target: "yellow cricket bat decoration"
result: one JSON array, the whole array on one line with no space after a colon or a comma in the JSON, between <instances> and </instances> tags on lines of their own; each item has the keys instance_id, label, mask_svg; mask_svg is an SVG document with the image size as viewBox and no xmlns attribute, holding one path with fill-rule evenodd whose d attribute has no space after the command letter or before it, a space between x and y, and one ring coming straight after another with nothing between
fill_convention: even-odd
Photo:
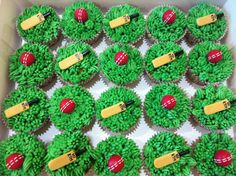
<instances>
[{"instance_id":1,"label":"yellow cricket bat decoration","mask_svg":"<svg viewBox=\"0 0 236 176\"><path fill-rule=\"evenodd\" d=\"M236 100L228 101L230 100L225 99L220 101L219 101L212 104L208 105L204 107L204 113L207 115L215 114L216 113L230 108L232 104L236 103Z\"/></svg>"},{"instance_id":2,"label":"yellow cricket bat decoration","mask_svg":"<svg viewBox=\"0 0 236 176\"><path fill-rule=\"evenodd\" d=\"M128 14L126 14L113 20L109 22L109 24L112 29L115 28L116 28L123 25L128 23L133 19L139 16L139 15L140 14L136 13L129 16Z\"/></svg>"},{"instance_id":3,"label":"yellow cricket bat decoration","mask_svg":"<svg viewBox=\"0 0 236 176\"><path fill-rule=\"evenodd\" d=\"M216 22L218 18L222 17L224 15L223 13L215 14L214 13L212 14L201 17L196 20L198 26L202 26Z\"/></svg>"}]
</instances>

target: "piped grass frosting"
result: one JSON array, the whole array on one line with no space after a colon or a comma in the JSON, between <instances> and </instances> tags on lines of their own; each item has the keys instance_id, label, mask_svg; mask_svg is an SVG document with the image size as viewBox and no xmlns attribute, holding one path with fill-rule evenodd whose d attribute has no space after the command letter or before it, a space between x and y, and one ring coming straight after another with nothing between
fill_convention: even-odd
<instances>
[{"instance_id":1,"label":"piped grass frosting","mask_svg":"<svg viewBox=\"0 0 236 176\"><path fill-rule=\"evenodd\" d=\"M30 44L26 43L20 48L15 51L15 53L10 56L9 61L10 59L9 68L9 75L10 79L17 82L18 84L26 86L35 86L44 84L46 80L51 78L53 74L54 70L53 55L49 50L48 46L37 44Z\"/></svg>"},{"instance_id":2,"label":"piped grass frosting","mask_svg":"<svg viewBox=\"0 0 236 176\"><path fill-rule=\"evenodd\" d=\"M96 154L92 148L89 143L89 138L83 135L81 132L77 131L78 132L66 132L62 134L58 135L56 135L51 143L49 143L47 150L47 154L45 158L46 160L46 172L52 176L71 175L85 175L87 171L91 168L94 158L96 158ZM73 162L65 166L53 171L50 169L48 164L54 159L59 157L60 156L69 152L73 150L76 152L80 150L84 150L79 154L81 155L76 156L76 160Z\"/></svg>"},{"instance_id":3,"label":"piped grass frosting","mask_svg":"<svg viewBox=\"0 0 236 176\"><path fill-rule=\"evenodd\" d=\"M209 86L197 90L192 100L193 110L192 108L192 113L197 120L198 120L200 124L207 128L211 130L216 130L221 129L226 130L230 128L232 126L236 124L236 107L233 103L230 108L223 111L219 112L209 115L205 114L204 109L205 106L227 99L229 101L233 100L236 98L233 91L230 89L222 85L218 87L216 87L212 85L207 85Z\"/></svg>"},{"instance_id":4,"label":"piped grass frosting","mask_svg":"<svg viewBox=\"0 0 236 176\"><path fill-rule=\"evenodd\" d=\"M189 176L191 172L191 167L193 167L196 163L194 159L192 158L190 154L188 154L184 155L179 158L180 160L164 167L160 168L156 168L154 165L154 161L155 159L167 154L175 151L180 152L187 150L190 150L190 148L186 143L185 139L182 137L173 133L169 132L162 132L149 139L148 141L145 145L143 150L145 169L152 175L156 175L167 176L174 175Z\"/></svg>"},{"instance_id":5,"label":"piped grass frosting","mask_svg":"<svg viewBox=\"0 0 236 176\"><path fill-rule=\"evenodd\" d=\"M72 84L83 84L87 82L91 79L93 78L93 76L97 74L99 70L98 64L98 59L95 52L93 50L90 46L90 45L80 42L76 42L76 43L71 44L59 49L58 51L58 55L55 66L55 70L56 72L63 81L68 82ZM60 61L61 61L79 52L83 53L82 52L86 51L87 50L90 52L85 56L82 58L84 59L66 69L61 69L59 66Z\"/></svg>"},{"instance_id":6,"label":"piped grass frosting","mask_svg":"<svg viewBox=\"0 0 236 176\"><path fill-rule=\"evenodd\" d=\"M164 42L166 43L161 43L152 45L148 50L145 55L144 59L145 67L146 71L151 79L157 82L172 82L179 81L181 78L185 73L187 69L187 56L185 52L178 56L176 56L176 59L171 62L168 63L159 67L155 68L152 62L155 59L157 59L162 56L171 52L176 52L183 51L183 49L177 44L173 42Z\"/></svg>"},{"instance_id":7,"label":"piped grass frosting","mask_svg":"<svg viewBox=\"0 0 236 176\"><path fill-rule=\"evenodd\" d=\"M147 116L150 120L152 124L166 128L179 128L189 117L191 113L190 106L190 101L183 90L181 88L174 84L162 84L154 86L149 92L148 92L146 96L144 105Z\"/></svg>"},{"instance_id":8,"label":"piped grass frosting","mask_svg":"<svg viewBox=\"0 0 236 176\"><path fill-rule=\"evenodd\" d=\"M103 29L103 25L102 23L103 19L103 15L102 11L93 3L87 2L80 1L82 2L76 2L71 5L66 7L64 12L62 16L61 25L61 26L63 30L63 34L68 36L73 40L81 40L85 41L90 40L94 38L100 33L101 33ZM77 21L74 14L77 9L85 9L87 15L87 19L83 19L86 21L82 22L83 21ZM80 18L78 19L83 18L82 14Z\"/></svg>"},{"instance_id":9,"label":"piped grass frosting","mask_svg":"<svg viewBox=\"0 0 236 176\"><path fill-rule=\"evenodd\" d=\"M229 49L226 45L221 45L206 41L207 42L200 43L195 46L189 54L189 69L191 73L192 74L197 77L199 81L207 83L216 83L225 81L226 79L230 77L233 72L235 64L233 60L232 54ZM217 50L221 54L217 57L221 57L221 60L218 61L214 63L210 59L214 59L214 55L213 54L209 59L209 53L213 50ZM216 57L218 55L216 54L215 54Z\"/></svg>"},{"instance_id":10,"label":"piped grass frosting","mask_svg":"<svg viewBox=\"0 0 236 176\"><path fill-rule=\"evenodd\" d=\"M161 41L177 41L182 38L185 34L185 33L187 26L187 22L185 14L181 10L174 6L160 6L155 8L154 8L150 13L147 19L147 28L152 37L156 40Z\"/></svg>"},{"instance_id":11,"label":"piped grass frosting","mask_svg":"<svg viewBox=\"0 0 236 176\"><path fill-rule=\"evenodd\" d=\"M96 101L96 117L100 123L102 127L109 130L110 131L118 133L119 132L127 132L138 123L139 118L140 118L142 113L141 106L141 101L134 91L124 87L114 87L109 89L105 92L101 94L100 98ZM124 111L106 118L102 117L101 112L105 109L121 102L127 102L130 101L134 101L131 105L127 107Z\"/></svg>"},{"instance_id":12,"label":"piped grass frosting","mask_svg":"<svg viewBox=\"0 0 236 176\"><path fill-rule=\"evenodd\" d=\"M49 111L52 123L59 129L62 130L69 130L82 129L89 125L92 121L93 118L95 114L95 102L92 96L88 91L83 88L79 86L71 86L67 85L63 87L56 90L53 94L51 99L50 100L50 106ZM74 110L73 108L71 112L66 111L69 107L70 109L72 105L75 105ZM64 99L71 99L63 104L61 103L66 100Z\"/></svg>"},{"instance_id":13,"label":"piped grass frosting","mask_svg":"<svg viewBox=\"0 0 236 176\"><path fill-rule=\"evenodd\" d=\"M40 128L41 128L44 123L47 119L49 115L48 111L49 107L48 99L47 98L45 93L41 90L34 87L19 87L18 89L13 91L9 94L7 98L4 99L3 104L3 108L2 108L4 111L12 107L25 101L25 100L29 103L30 101L38 99L39 101L36 103L31 105L28 110L26 110L16 115L9 118L7 118L5 113L3 111L2 116L4 121L6 122L7 126L17 132L30 132L35 131Z\"/></svg>"},{"instance_id":14,"label":"piped grass frosting","mask_svg":"<svg viewBox=\"0 0 236 176\"><path fill-rule=\"evenodd\" d=\"M228 134L219 134L213 133L211 134L206 134L202 136L198 139L195 147L193 151L193 156L197 163L196 167L197 167L198 172L202 175L207 176L224 175L231 176L236 175L236 142L233 140L231 138ZM214 160L215 155L218 150L225 150L231 153L232 157L232 162L230 165L223 167L216 164Z\"/></svg>"},{"instance_id":15,"label":"piped grass frosting","mask_svg":"<svg viewBox=\"0 0 236 176\"><path fill-rule=\"evenodd\" d=\"M197 23L197 19L211 14L218 14L216 15L223 13L218 7L210 5L211 4L206 4L202 3L204 4L199 4L189 9L188 13L187 22L188 29L194 37L195 37L204 41L216 41L222 38L225 34L227 30L228 26L227 22L225 17L223 16L219 18L213 23L202 26L198 26Z\"/></svg>"},{"instance_id":16,"label":"piped grass frosting","mask_svg":"<svg viewBox=\"0 0 236 176\"><path fill-rule=\"evenodd\" d=\"M34 5L33 6L25 9L24 10L17 19L17 27L19 35L23 38L28 42L33 43L41 43L48 44L54 41L58 38L59 32L60 19L59 18L54 9L48 6L44 5L40 6ZM21 26L21 23L26 20L35 15L39 13L45 14L49 12L51 14L50 15L46 17L44 21L37 25L27 30L23 30Z\"/></svg>"},{"instance_id":17,"label":"piped grass frosting","mask_svg":"<svg viewBox=\"0 0 236 176\"><path fill-rule=\"evenodd\" d=\"M129 45L123 44L115 44L105 50L104 52L100 54L101 69L106 78L111 81L117 84L126 84L138 80L143 70L143 61L140 52L135 48Z\"/></svg>"},{"instance_id":18,"label":"piped grass frosting","mask_svg":"<svg viewBox=\"0 0 236 176\"><path fill-rule=\"evenodd\" d=\"M116 6L112 6L109 10L105 15L103 22L105 32L110 39L114 42L129 43L134 43L136 42L144 35L145 31L145 21L144 16L140 9L135 7L128 4L124 4L122 5ZM121 26L115 28L111 28L109 22L123 16L123 15L127 14L130 16L136 13L140 14L139 15L139 16L133 19L128 23Z\"/></svg>"},{"instance_id":19,"label":"piped grass frosting","mask_svg":"<svg viewBox=\"0 0 236 176\"><path fill-rule=\"evenodd\" d=\"M4 140L0 142L0 175L3 176L19 176L19 175L23 176L28 175L39 175L41 172L45 163L45 162L44 158L46 154L46 150L44 144L40 141L34 136L24 133L20 133L22 134L15 135ZM12 158L14 160L7 160L10 155L14 154L17 153L24 157L23 158L19 157L16 157L16 159ZM14 168L17 163L19 164L19 160L20 160L23 159L23 161L22 166L15 170L8 169L10 168Z\"/></svg>"},{"instance_id":20,"label":"piped grass frosting","mask_svg":"<svg viewBox=\"0 0 236 176\"><path fill-rule=\"evenodd\" d=\"M94 170L97 175L102 176L109 176L116 175L120 176L127 175L138 176L142 165L141 156L141 154L137 146L134 141L125 137L121 135L116 135L118 136L112 136L105 140L100 142L97 146L96 150L98 157L95 162L94 166ZM122 164L123 162L123 166L122 168Z\"/></svg>"}]
</instances>

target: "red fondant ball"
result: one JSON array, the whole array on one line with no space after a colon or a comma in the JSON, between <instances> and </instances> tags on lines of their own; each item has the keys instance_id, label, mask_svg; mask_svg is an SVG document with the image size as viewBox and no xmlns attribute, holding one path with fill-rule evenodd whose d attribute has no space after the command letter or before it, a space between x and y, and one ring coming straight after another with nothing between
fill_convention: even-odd
<instances>
[{"instance_id":1,"label":"red fondant ball","mask_svg":"<svg viewBox=\"0 0 236 176\"><path fill-rule=\"evenodd\" d=\"M223 55L221 51L219 50L211 50L208 54L208 61L214 63L215 63L219 62L222 58Z\"/></svg>"},{"instance_id":2,"label":"red fondant ball","mask_svg":"<svg viewBox=\"0 0 236 176\"><path fill-rule=\"evenodd\" d=\"M163 22L167 24L172 24L176 19L176 13L175 12L171 10L166 10L168 11L165 11L162 17Z\"/></svg>"},{"instance_id":3,"label":"red fondant ball","mask_svg":"<svg viewBox=\"0 0 236 176\"><path fill-rule=\"evenodd\" d=\"M118 65L125 65L128 61L128 57L127 53L123 52L117 52L115 56L115 63Z\"/></svg>"},{"instance_id":4,"label":"red fondant ball","mask_svg":"<svg viewBox=\"0 0 236 176\"><path fill-rule=\"evenodd\" d=\"M32 65L35 61L35 59L34 55L30 52L23 52L21 56L20 57L20 61L23 65L28 66Z\"/></svg>"},{"instance_id":5,"label":"red fondant ball","mask_svg":"<svg viewBox=\"0 0 236 176\"><path fill-rule=\"evenodd\" d=\"M165 108L169 110L173 109L176 105L176 100L174 96L170 95L166 95L162 98L161 103L161 105Z\"/></svg>"},{"instance_id":6,"label":"red fondant ball","mask_svg":"<svg viewBox=\"0 0 236 176\"><path fill-rule=\"evenodd\" d=\"M77 9L74 13L74 16L77 21L82 23L83 22L87 21L88 17L88 13L87 13L86 9L82 8Z\"/></svg>"},{"instance_id":7,"label":"red fondant ball","mask_svg":"<svg viewBox=\"0 0 236 176\"><path fill-rule=\"evenodd\" d=\"M71 99L65 98L67 99L63 99L60 103L60 108L61 112L66 113L72 113L74 111L75 107L75 102Z\"/></svg>"},{"instance_id":8,"label":"red fondant ball","mask_svg":"<svg viewBox=\"0 0 236 176\"><path fill-rule=\"evenodd\" d=\"M214 158L214 160L216 164L223 167L226 166L230 165L232 162L232 154L226 150L219 150L215 153Z\"/></svg>"},{"instance_id":9,"label":"red fondant ball","mask_svg":"<svg viewBox=\"0 0 236 176\"><path fill-rule=\"evenodd\" d=\"M24 162L24 156L22 154L18 153L14 153L10 155L9 155L6 160L6 165L8 169L12 170L16 170L21 168Z\"/></svg>"},{"instance_id":10,"label":"red fondant ball","mask_svg":"<svg viewBox=\"0 0 236 176\"><path fill-rule=\"evenodd\" d=\"M122 170L124 166L124 161L122 157L118 155L113 155L113 157L112 155L108 161L108 167L110 171L116 173Z\"/></svg>"}]
</instances>

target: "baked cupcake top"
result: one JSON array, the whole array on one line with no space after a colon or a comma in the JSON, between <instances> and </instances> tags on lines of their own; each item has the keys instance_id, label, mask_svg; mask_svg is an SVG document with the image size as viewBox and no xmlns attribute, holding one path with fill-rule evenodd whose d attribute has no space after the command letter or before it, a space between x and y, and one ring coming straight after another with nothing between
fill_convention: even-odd
<instances>
[{"instance_id":1,"label":"baked cupcake top","mask_svg":"<svg viewBox=\"0 0 236 176\"><path fill-rule=\"evenodd\" d=\"M138 80L143 70L143 61L140 52L135 48L129 45L123 44L115 44L110 47L106 49L103 53L100 54L101 69L106 78L115 83L116 84L125 84Z\"/></svg>"},{"instance_id":2,"label":"baked cupcake top","mask_svg":"<svg viewBox=\"0 0 236 176\"><path fill-rule=\"evenodd\" d=\"M163 176L176 175L182 175L186 176L190 175L191 171L191 167L193 167L196 163L194 159L190 156L189 151L190 153L190 148L186 143L186 142L183 137L180 136L170 132L162 132L149 139L148 142L145 144L143 152L144 158L144 163L147 170L151 175L159 175ZM172 156L173 158L173 162L175 158L177 162L169 163L169 165L163 166L168 163L164 161L167 160L172 160ZM160 157L164 156L166 154L165 159Z\"/></svg>"},{"instance_id":3,"label":"baked cupcake top","mask_svg":"<svg viewBox=\"0 0 236 176\"><path fill-rule=\"evenodd\" d=\"M208 83L213 83L222 82L229 78L233 71L235 65L232 56L232 54L228 48L227 45L222 45L216 44L208 41L206 42L200 43L195 46L189 54L189 68L192 74L198 77L200 81L202 81Z\"/></svg>"},{"instance_id":4,"label":"baked cupcake top","mask_svg":"<svg viewBox=\"0 0 236 176\"><path fill-rule=\"evenodd\" d=\"M93 50L89 45L81 42L77 42L66 46L58 50L58 54L55 66L55 70L56 72L60 77L63 81L68 82L72 84L83 84L90 80L94 75L98 73L99 70L98 65L98 59L95 52Z\"/></svg>"},{"instance_id":5,"label":"baked cupcake top","mask_svg":"<svg viewBox=\"0 0 236 176\"><path fill-rule=\"evenodd\" d=\"M164 42L166 43L155 44L150 47L146 53L144 59L145 64L145 68L148 74L154 81L161 82L171 82L180 80L186 71L187 67L187 55L179 45L173 42Z\"/></svg>"},{"instance_id":6,"label":"baked cupcake top","mask_svg":"<svg viewBox=\"0 0 236 176\"><path fill-rule=\"evenodd\" d=\"M46 154L46 150L44 144L40 141L34 136L24 133L20 133L22 134L15 135L4 140L0 142L0 175L4 176L23 175L39 175L41 172L45 163L44 162L44 158Z\"/></svg>"},{"instance_id":7,"label":"baked cupcake top","mask_svg":"<svg viewBox=\"0 0 236 176\"><path fill-rule=\"evenodd\" d=\"M142 113L141 108L141 101L134 91L124 87L114 87L109 89L105 92L101 94L100 98L97 100L96 105L96 116L99 121L101 126L106 129L113 132L126 132L136 125Z\"/></svg>"},{"instance_id":8,"label":"baked cupcake top","mask_svg":"<svg viewBox=\"0 0 236 176\"><path fill-rule=\"evenodd\" d=\"M4 99L3 104L3 108L4 112L2 114L3 120L6 122L7 126L17 132L30 132L35 131L41 127L47 119L49 115L48 112L49 105L48 100L45 93L41 90L34 87L26 88L28 87L19 87L18 89L13 91L9 94L7 98Z\"/></svg>"},{"instance_id":9,"label":"baked cupcake top","mask_svg":"<svg viewBox=\"0 0 236 176\"><path fill-rule=\"evenodd\" d=\"M82 2L76 2L71 5L66 7L64 12L62 16L61 25L61 26L63 30L63 34L68 36L73 40L80 40L87 41L94 38L100 33L102 32L103 24L102 26L103 15L102 11L93 3L80 1Z\"/></svg>"},{"instance_id":10,"label":"baked cupcake top","mask_svg":"<svg viewBox=\"0 0 236 176\"><path fill-rule=\"evenodd\" d=\"M19 35L23 38L28 42L35 43L41 43L48 44L56 40L59 34L59 28L60 20L54 9L48 6L44 5L40 6L34 5L33 6L25 9L24 10L20 15L17 20L17 28ZM31 27L31 25L33 24L32 21L24 21L34 16L35 16L34 18L37 19L35 21L39 22L36 26ZM27 28L30 27L32 28L28 28L30 29Z\"/></svg>"},{"instance_id":11,"label":"baked cupcake top","mask_svg":"<svg viewBox=\"0 0 236 176\"><path fill-rule=\"evenodd\" d=\"M229 129L232 126L236 124L236 105L230 103L230 101L235 100L236 98L233 91L226 87L222 85L218 87L216 87L212 85L208 85L208 86L201 89L198 89L192 100L193 108L192 113L203 126L212 130L222 129L225 130ZM218 110L223 110L218 112L217 113Z\"/></svg>"},{"instance_id":12,"label":"baked cupcake top","mask_svg":"<svg viewBox=\"0 0 236 176\"><path fill-rule=\"evenodd\" d=\"M71 175L85 175L92 165L93 160L96 156L94 151L91 146L90 146L88 137L84 136L81 132L77 131L78 132L66 132L62 134L56 135L51 143L49 143L47 150L47 154L45 158L46 162L46 172L52 176ZM62 162L60 162L62 158L60 158L63 154L65 157ZM66 160L67 161L68 161L67 165L65 165Z\"/></svg>"},{"instance_id":13,"label":"baked cupcake top","mask_svg":"<svg viewBox=\"0 0 236 176\"><path fill-rule=\"evenodd\" d=\"M115 174L118 175L127 175L138 176L140 172L140 169L142 165L141 156L141 154L137 146L134 141L125 137L121 135L116 135L118 136L112 136L105 140L100 142L97 146L96 151L98 153L98 157L94 165L94 170L97 175L102 175L111 176Z\"/></svg>"},{"instance_id":14,"label":"baked cupcake top","mask_svg":"<svg viewBox=\"0 0 236 176\"><path fill-rule=\"evenodd\" d=\"M149 92L148 92L146 96L144 105L147 116L151 121L152 124L166 128L179 128L189 117L191 112L190 109L190 101L183 90L181 88L174 84L162 84L154 86Z\"/></svg>"},{"instance_id":15,"label":"baked cupcake top","mask_svg":"<svg viewBox=\"0 0 236 176\"><path fill-rule=\"evenodd\" d=\"M145 31L145 21L144 16L140 9L135 7L128 4L122 4L124 5L112 6L109 10L105 15L103 22L105 32L110 39L114 42L129 43L134 43L136 42L144 35ZM116 20L116 19L120 17L122 18L120 20Z\"/></svg>"},{"instance_id":16,"label":"baked cupcake top","mask_svg":"<svg viewBox=\"0 0 236 176\"><path fill-rule=\"evenodd\" d=\"M63 87L58 89L54 92L50 101L50 106L49 111L52 123L59 129L62 130L69 130L82 129L89 125L92 121L93 118L95 114L95 102L92 96L88 91L83 88L79 86L71 86L67 85Z\"/></svg>"},{"instance_id":17,"label":"baked cupcake top","mask_svg":"<svg viewBox=\"0 0 236 176\"><path fill-rule=\"evenodd\" d=\"M227 30L227 26L228 26L226 19L224 16L224 14L218 7L202 3L204 4L199 4L189 9L188 13L187 22L188 29L192 34L195 37L202 40L207 41L216 41L221 39L225 34ZM205 24L204 22L208 23L209 21L209 24ZM205 19L201 18L203 17L207 18Z\"/></svg>"},{"instance_id":18,"label":"baked cupcake top","mask_svg":"<svg viewBox=\"0 0 236 176\"><path fill-rule=\"evenodd\" d=\"M184 13L181 10L174 6L159 6L151 10L149 15L147 19L147 28L152 37L156 40L161 41L177 41L181 39L185 34L186 29L187 25L186 17Z\"/></svg>"},{"instance_id":19,"label":"baked cupcake top","mask_svg":"<svg viewBox=\"0 0 236 176\"><path fill-rule=\"evenodd\" d=\"M9 71L9 75L10 79L17 82L18 84L28 86L33 86L40 85L44 84L46 80L52 77L54 71L53 54L50 52L48 47L44 45L36 44L24 44L23 46L15 51L15 53L10 56Z\"/></svg>"},{"instance_id":20,"label":"baked cupcake top","mask_svg":"<svg viewBox=\"0 0 236 176\"><path fill-rule=\"evenodd\" d=\"M206 134L202 136L198 139L195 147L193 153L193 155L197 163L196 167L197 167L198 172L203 175L236 175L236 159L235 161L236 155L236 142L233 140L231 138L228 134L219 134L213 133L211 134Z\"/></svg>"}]
</instances>

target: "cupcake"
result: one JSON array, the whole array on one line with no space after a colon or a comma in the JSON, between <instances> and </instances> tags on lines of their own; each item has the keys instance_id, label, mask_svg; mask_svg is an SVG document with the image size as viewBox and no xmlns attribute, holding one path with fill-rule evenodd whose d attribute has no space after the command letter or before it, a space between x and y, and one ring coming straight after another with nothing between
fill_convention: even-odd
<instances>
[{"instance_id":1,"label":"cupcake","mask_svg":"<svg viewBox=\"0 0 236 176\"><path fill-rule=\"evenodd\" d=\"M193 167L196 163L189 153L190 153L190 148L186 143L186 142L183 137L182 137L170 132L162 132L149 139L148 141L145 145L143 151L145 169L149 176L150 175L156 175L167 176L174 175L189 176L191 172L191 167Z\"/></svg>"},{"instance_id":2,"label":"cupcake","mask_svg":"<svg viewBox=\"0 0 236 176\"><path fill-rule=\"evenodd\" d=\"M159 126L172 129L180 128L182 124L186 121L187 121L190 116L191 112L190 107L190 101L183 90L181 88L174 84L161 84L155 86L148 92L146 96L144 105L146 114L152 125Z\"/></svg>"},{"instance_id":3,"label":"cupcake","mask_svg":"<svg viewBox=\"0 0 236 176\"><path fill-rule=\"evenodd\" d=\"M222 10L215 6L208 4L202 3L204 4L199 4L193 7L188 11L187 24L188 29L190 33L190 35L189 40L204 41L217 41L221 39L226 34L228 26L226 19Z\"/></svg>"},{"instance_id":4,"label":"cupcake","mask_svg":"<svg viewBox=\"0 0 236 176\"><path fill-rule=\"evenodd\" d=\"M139 175L140 171L142 165L141 154L137 146L134 141L125 137L121 135L116 135L118 136L112 136L105 140L100 142L97 146L96 150L98 157L95 162L94 166L94 170L97 175L102 176L124 175L137 176Z\"/></svg>"},{"instance_id":5,"label":"cupcake","mask_svg":"<svg viewBox=\"0 0 236 176\"><path fill-rule=\"evenodd\" d=\"M150 12L147 19L147 27L148 33L151 38L156 41L166 42L167 41L176 41L176 42L183 38L186 32L187 24L186 15L181 10L174 6L169 6L165 5L163 6L159 6L150 11Z\"/></svg>"},{"instance_id":6,"label":"cupcake","mask_svg":"<svg viewBox=\"0 0 236 176\"><path fill-rule=\"evenodd\" d=\"M135 43L139 40L141 39L145 32L145 21L144 16L140 9L135 7L128 4L124 4L122 5L114 6L110 8L108 12L106 13L103 21L104 29L106 34L113 42L130 43Z\"/></svg>"},{"instance_id":7,"label":"cupcake","mask_svg":"<svg viewBox=\"0 0 236 176\"><path fill-rule=\"evenodd\" d=\"M105 92L101 94L100 98L97 100L96 105L96 116L102 128L108 131L116 133L127 133L132 131L137 125L138 121L141 116L142 112L141 107L141 101L140 99L135 92L127 88L123 87L114 87L109 89Z\"/></svg>"},{"instance_id":8,"label":"cupcake","mask_svg":"<svg viewBox=\"0 0 236 176\"><path fill-rule=\"evenodd\" d=\"M58 50L56 63L55 66L55 70L62 81L68 82L72 84L84 84L90 80L98 73L99 69L98 64L99 66L97 55L89 45L81 42L77 42L66 46L66 47L61 48Z\"/></svg>"},{"instance_id":9,"label":"cupcake","mask_svg":"<svg viewBox=\"0 0 236 176\"><path fill-rule=\"evenodd\" d=\"M136 81L140 78L141 74L143 71L143 61L140 52L135 48L131 46L124 44L115 44L110 47L107 48L104 52L100 54L101 69L106 78L116 84L127 84Z\"/></svg>"},{"instance_id":10,"label":"cupcake","mask_svg":"<svg viewBox=\"0 0 236 176\"><path fill-rule=\"evenodd\" d=\"M45 158L46 162L46 172L52 176L71 175L76 175L80 176L85 175L87 171L91 168L94 158L96 158L96 155L89 143L89 139L80 132L78 131L73 133L71 132L66 132L62 134L58 135L56 135L51 143L49 143L47 150L47 154Z\"/></svg>"},{"instance_id":11,"label":"cupcake","mask_svg":"<svg viewBox=\"0 0 236 176\"><path fill-rule=\"evenodd\" d=\"M17 132L33 132L41 128L46 121L49 115L48 111L49 105L48 100L45 93L41 90L34 87L26 88L28 87L19 87L18 89L11 92L8 96L8 97L3 100L3 105L2 109L5 111L2 114L3 119L8 127L12 129Z\"/></svg>"},{"instance_id":12,"label":"cupcake","mask_svg":"<svg viewBox=\"0 0 236 176\"><path fill-rule=\"evenodd\" d=\"M187 69L187 55L179 45L173 42L164 42L166 43L155 44L150 47L146 53L144 58L145 68L147 73L151 80L153 80L158 83L163 82L178 82L182 77L185 73Z\"/></svg>"},{"instance_id":13,"label":"cupcake","mask_svg":"<svg viewBox=\"0 0 236 176\"><path fill-rule=\"evenodd\" d=\"M10 56L9 71L9 75L10 79L16 82L21 85L28 86L42 86L47 84L52 79L54 72L54 64L53 59L54 57L47 46L38 44L27 44L29 43L25 44L20 48L16 50L14 54Z\"/></svg>"},{"instance_id":14,"label":"cupcake","mask_svg":"<svg viewBox=\"0 0 236 176\"><path fill-rule=\"evenodd\" d=\"M90 125L95 114L95 102L92 96L88 91L83 88L79 86L71 86L67 85L63 87L56 89L51 98L50 103L49 113L51 118L52 123L59 129L62 130L78 130L83 129L89 125Z\"/></svg>"},{"instance_id":15,"label":"cupcake","mask_svg":"<svg viewBox=\"0 0 236 176\"><path fill-rule=\"evenodd\" d=\"M35 137L25 133L20 133L22 134L15 135L11 137L0 142L0 175L3 176L18 176L29 175L33 176L40 175L45 163L44 162L44 158L46 154L46 150L44 144Z\"/></svg>"},{"instance_id":16,"label":"cupcake","mask_svg":"<svg viewBox=\"0 0 236 176\"><path fill-rule=\"evenodd\" d=\"M74 3L70 6L66 7L64 12L62 15L61 26L63 30L63 34L67 36L73 40L78 40L87 41L90 43L98 38L101 33L103 29L102 21L103 19L103 14L101 10L93 3L80 1L81 2L76 2Z\"/></svg>"},{"instance_id":17,"label":"cupcake","mask_svg":"<svg viewBox=\"0 0 236 176\"><path fill-rule=\"evenodd\" d=\"M222 85L218 87L216 87L212 85L207 85L209 86L197 90L192 100L193 110L192 108L192 113L196 120L203 126L211 130L216 130L220 129L225 130L229 129L232 126L236 124L236 105L234 105L236 97L233 91L226 87Z\"/></svg>"},{"instance_id":18,"label":"cupcake","mask_svg":"<svg viewBox=\"0 0 236 176\"><path fill-rule=\"evenodd\" d=\"M16 26L17 24L17 29L18 33L22 38L28 42L33 43L52 44L56 42L58 38L60 33L59 30L60 20L54 9L48 6L44 5L40 6L34 5L33 6L25 9L24 10L17 19Z\"/></svg>"},{"instance_id":19,"label":"cupcake","mask_svg":"<svg viewBox=\"0 0 236 176\"><path fill-rule=\"evenodd\" d=\"M202 136L198 139L195 147L193 151L193 155L195 160L196 160L197 164L196 166L198 171L201 175L216 176L216 175L223 176L223 175L228 176L232 176L236 175L236 142L233 140L231 138L228 134L219 134L213 133L211 134L206 134Z\"/></svg>"},{"instance_id":20,"label":"cupcake","mask_svg":"<svg viewBox=\"0 0 236 176\"><path fill-rule=\"evenodd\" d=\"M227 45L222 45L216 44L208 41L196 45L189 54L189 70L187 75L189 79L190 80L200 85L204 85L210 83L214 83L214 84L222 82L229 78L233 72L235 64L234 63L232 54L229 49Z\"/></svg>"}]
</instances>

